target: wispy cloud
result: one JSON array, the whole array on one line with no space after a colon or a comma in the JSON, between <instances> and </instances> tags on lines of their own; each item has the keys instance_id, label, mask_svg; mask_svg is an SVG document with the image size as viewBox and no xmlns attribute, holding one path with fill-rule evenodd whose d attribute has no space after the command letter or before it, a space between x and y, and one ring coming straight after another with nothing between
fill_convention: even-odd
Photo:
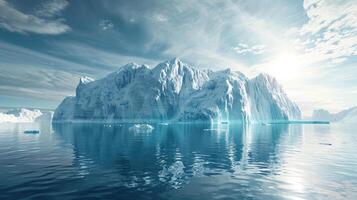
<instances>
[{"instance_id":1,"label":"wispy cloud","mask_svg":"<svg viewBox=\"0 0 357 200\"><path fill-rule=\"evenodd\" d=\"M39 6L35 14L36 15L40 17L52 17L60 15L61 13L68 5L69 4L67 0L48 0L39 5Z\"/></svg>"},{"instance_id":2,"label":"wispy cloud","mask_svg":"<svg viewBox=\"0 0 357 200\"><path fill-rule=\"evenodd\" d=\"M74 95L75 87L78 82L80 76L78 75L67 72L50 69L44 69L38 68L31 66L16 66L16 69L19 71L15 77L12 70L6 70L2 69L2 72L0 76L0 94L9 96L22 97L31 97L35 99L53 100L58 102L62 100L64 96Z\"/></svg>"},{"instance_id":3,"label":"wispy cloud","mask_svg":"<svg viewBox=\"0 0 357 200\"><path fill-rule=\"evenodd\" d=\"M70 61L54 56L34 51L29 49L6 43L0 41L0 94L3 95L19 97L29 97L37 99L42 99L60 102L64 96L73 95L77 84L78 84L79 77L87 75L96 78L100 78L130 62L136 62L140 64L158 64L150 60L132 56L126 56L92 47L88 45L80 43L67 42L51 43L57 54L64 57L72 54L76 55L77 62Z\"/></svg>"},{"instance_id":4,"label":"wispy cloud","mask_svg":"<svg viewBox=\"0 0 357 200\"><path fill-rule=\"evenodd\" d=\"M243 43L239 43L236 47L233 47L233 51L234 50L239 54L251 54L258 55L264 53L266 49L266 46L264 45L258 45L248 46L248 45Z\"/></svg>"},{"instance_id":5,"label":"wispy cloud","mask_svg":"<svg viewBox=\"0 0 357 200\"><path fill-rule=\"evenodd\" d=\"M75 55L75 57L78 61L101 71L99 75L104 75L115 70L128 63L135 62L139 64L144 64L153 65L162 60L147 59L136 56L124 55L107 50L100 49L84 43L79 42L65 41L55 42L51 43L51 46L55 47L54 54L66 56L71 55ZM98 71L92 74L98 74Z\"/></svg>"},{"instance_id":6,"label":"wispy cloud","mask_svg":"<svg viewBox=\"0 0 357 200\"><path fill-rule=\"evenodd\" d=\"M158 22L163 22L168 21L168 19L165 15L158 13L157 13L153 15L153 19L157 21Z\"/></svg>"},{"instance_id":7,"label":"wispy cloud","mask_svg":"<svg viewBox=\"0 0 357 200\"><path fill-rule=\"evenodd\" d=\"M86 74L94 74L99 72L102 70L97 68L89 66L63 59L43 53L39 52L26 48L0 41L0 68L5 69L16 70L16 67L14 68L9 67L10 65L15 66L25 66L29 65L40 68L47 69L56 69L61 71L65 71L77 74L81 73ZM14 73L15 76L18 73Z\"/></svg>"},{"instance_id":8,"label":"wispy cloud","mask_svg":"<svg viewBox=\"0 0 357 200\"><path fill-rule=\"evenodd\" d=\"M64 33L70 30L69 26L65 24L64 19L61 18L55 19L53 17L63 10L67 5L64 1L54 1L54 3L43 4L36 12L31 14L25 13L15 8L11 4L4 0L0 0L0 28L5 29L12 32L25 33L30 33L45 34L54 35Z\"/></svg>"},{"instance_id":9,"label":"wispy cloud","mask_svg":"<svg viewBox=\"0 0 357 200\"><path fill-rule=\"evenodd\" d=\"M81 64L65 60L18 46L0 42L0 60L2 61L0 64L0 94L4 95L22 97L31 97L35 99L43 99L60 101L65 96L72 95L80 77L84 75L89 75L100 74L101 70L92 68Z\"/></svg>"},{"instance_id":10,"label":"wispy cloud","mask_svg":"<svg viewBox=\"0 0 357 200\"><path fill-rule=\"evenodd\" d=\"M112 21L108 20L102 20L99 24L99 25L103 31L106 31L114 28L114 25Z\"/></svg>"},{"instance_id":11,"label":"wispy cloud","mask_svg":"<svg viewBox=\"0 0 357 200\"><path fill-rule=\"evenodd\" d=\"M297 30L301 37L300 41L303 45L302 47L305 52L304 57L312 63L321 62L329 62L333 64L339 64L347 60L347 58L357 55L357 6L356 2L352 1L317 0L304 0L304 8L309 19L307 23Z\"/></svg>"}]
</instances>

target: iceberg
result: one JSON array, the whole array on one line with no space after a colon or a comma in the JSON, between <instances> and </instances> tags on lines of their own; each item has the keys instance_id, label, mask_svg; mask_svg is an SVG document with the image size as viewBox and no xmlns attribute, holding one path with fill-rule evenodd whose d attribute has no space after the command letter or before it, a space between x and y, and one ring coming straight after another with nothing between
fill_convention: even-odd
<instances>
[{"instance_id":1,"label":"iceberg","mask_svg":"<svg viewBox=\"0 0 357 200\"><path fill-rule=\"evenodd\" d=\"M149 133L153 131L154 129L154 127L148 124L136 124L129 128L129 131L132 131L136 133Z\"/></svg>"},{"instance_id":2,"label":"iceberg","mask_svg":"<svg viewBox=\"0 0 357 200\"><path fill-rule=\"evenodd\" d=\"M38 109L31 109L21 108L19 109L12 109L6 112L2 113L0 113L0 123L6 123L4 122L11 123L25 123L29 122L29 123L33 122L46 121L51 121L53 113L54 112L50 111L45 112Z\"/></svg>"},{"instance_id":3,"label":"iceberg","mask_svg":"<svg viewBox=\"0 0 357 200\"><path fill-rule=\"evenodd\" d=\"M335 113L331 113L327 110L323 109L320 109L314 110L311 118L313 120L320 120L332 122L339 122L352 123L356 123L357 121L357 107L351 107L351 108L343 110L339 112Z\"/></svg>"},{"instance_id":4,"label":"iceberg","mask_svg":"<svg viewBox=\"0 0 357 200\"><path fill-rule=\"evenodd\" d=\"M274 78L266 74L262 74L250 79L240 72L229 69L220 71L200 70L175 58L171 60L163 62L152 68L146 65L140 65L133 63L127 64L116 71L101 79L95 80L87 77L81 78L77 87L75 96L65 98L55 111L53 118L54 121L88 120L121 121L130 121L138 123L143 123L154 120L172 122L203 122L216 123L236 121L246 123L260 121L283 120L296 120L301 118L301 113L299 107L287 97L281 86Z\"/></svg>"}]
</instances>

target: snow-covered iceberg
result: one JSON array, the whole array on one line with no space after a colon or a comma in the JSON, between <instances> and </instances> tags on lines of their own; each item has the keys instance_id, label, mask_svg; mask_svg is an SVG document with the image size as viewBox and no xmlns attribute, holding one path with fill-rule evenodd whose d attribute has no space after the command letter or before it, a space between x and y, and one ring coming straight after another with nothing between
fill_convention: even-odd
<instances>
[{"instance_id":1,"label":"snow-covered iceberg","mask_svg":"<svg viewBox=\"0 0 357 200\"><path fill-rule=\"evenodd\" d=\"M313 119L311 120L319 120L333 122L345 122L350 123L348 122L355 123L357 122L357 107L351 107L351 108L343 110L339 112L335 113L331 113L327 110L323 109L314 110L314 111L311 118Z\"/></svg>"},{"instance_id":2,"label":"snow-covered iceberg","mask_svg":"<svg viewBox=\"0 0 357 200\"><path fill-rule=\"evenodd\" d=\"M0 123L6 122L15 123L32 122L47 121L51 121L53 113L54 112L50 111L44 112L38 109L31 109L21 108L19 109L12 109L6 112L2 113L0 113Z\"/></svg>"},{"instance_id":3,"label":"snow-covered iceberg","mask_svg":"<svg viewBox=\"0 0 357 200\"><path fill-rule=\"evenodd\" d=\"M81 79L76 90L76 96L65 98L55 111L53 121L83 120L119 120L141 122L152 120L198 122L240 121L245 122L300 119L301 115L298 106L289 99L275 79L266 74L261 74L251 80L243 74L229 69L220 71L200 70L176 59L158 64L155 68L150 68L146 65L128 64L118 70L99 80L94 80L87 77Z\"/></svg>"}]
</instances>

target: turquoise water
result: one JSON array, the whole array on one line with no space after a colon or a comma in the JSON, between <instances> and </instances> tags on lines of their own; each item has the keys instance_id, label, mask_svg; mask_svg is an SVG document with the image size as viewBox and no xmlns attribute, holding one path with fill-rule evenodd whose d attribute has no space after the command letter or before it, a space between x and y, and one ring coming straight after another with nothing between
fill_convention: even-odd
<instances>
[{"instance_id":1,"label":"turquoise water","mask_svg":"<svg viewBox=\"0 0 357 200\"><path fill-rule=\"evenodd\" d=\"M243 127L239 125L221 125L221 127L211 127L207 125L192 124L166 125L154 124L154 130L150 133L141 133L129 131L130 124L85 124L0 124L0 199L181 199L337 199L357 199L357 133L354 125L332 124L280 124ZM40 134L25 134L23 130L40 129Z\"/></svg>"}]
</instances>

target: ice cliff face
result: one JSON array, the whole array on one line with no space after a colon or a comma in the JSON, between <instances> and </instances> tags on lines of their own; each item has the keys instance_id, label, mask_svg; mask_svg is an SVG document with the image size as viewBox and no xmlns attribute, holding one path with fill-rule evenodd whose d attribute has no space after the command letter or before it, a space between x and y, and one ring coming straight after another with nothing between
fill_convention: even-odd
<instances>
[{"instance_id":1,"label":"ice cliff face","mask_svg":"<svg viewBox=\"0 0 357 200\"><path fill-rule=\"evenodd\" d=\"M220 121L237 121L246 122L280 120L300 119L300 111L297 105L290 101L275 79L267 75L262 74L250 80L243 73L227 70L214 72L196 69L176 59L162 63L151 69L147 65L128 64L104 78L96 81L89 78L82 78L76 90L76 97L66 97L54 112L54 121L81 120L118 120L137 121L158 120L215 122Z\"/></svg>"}]
</instances>

